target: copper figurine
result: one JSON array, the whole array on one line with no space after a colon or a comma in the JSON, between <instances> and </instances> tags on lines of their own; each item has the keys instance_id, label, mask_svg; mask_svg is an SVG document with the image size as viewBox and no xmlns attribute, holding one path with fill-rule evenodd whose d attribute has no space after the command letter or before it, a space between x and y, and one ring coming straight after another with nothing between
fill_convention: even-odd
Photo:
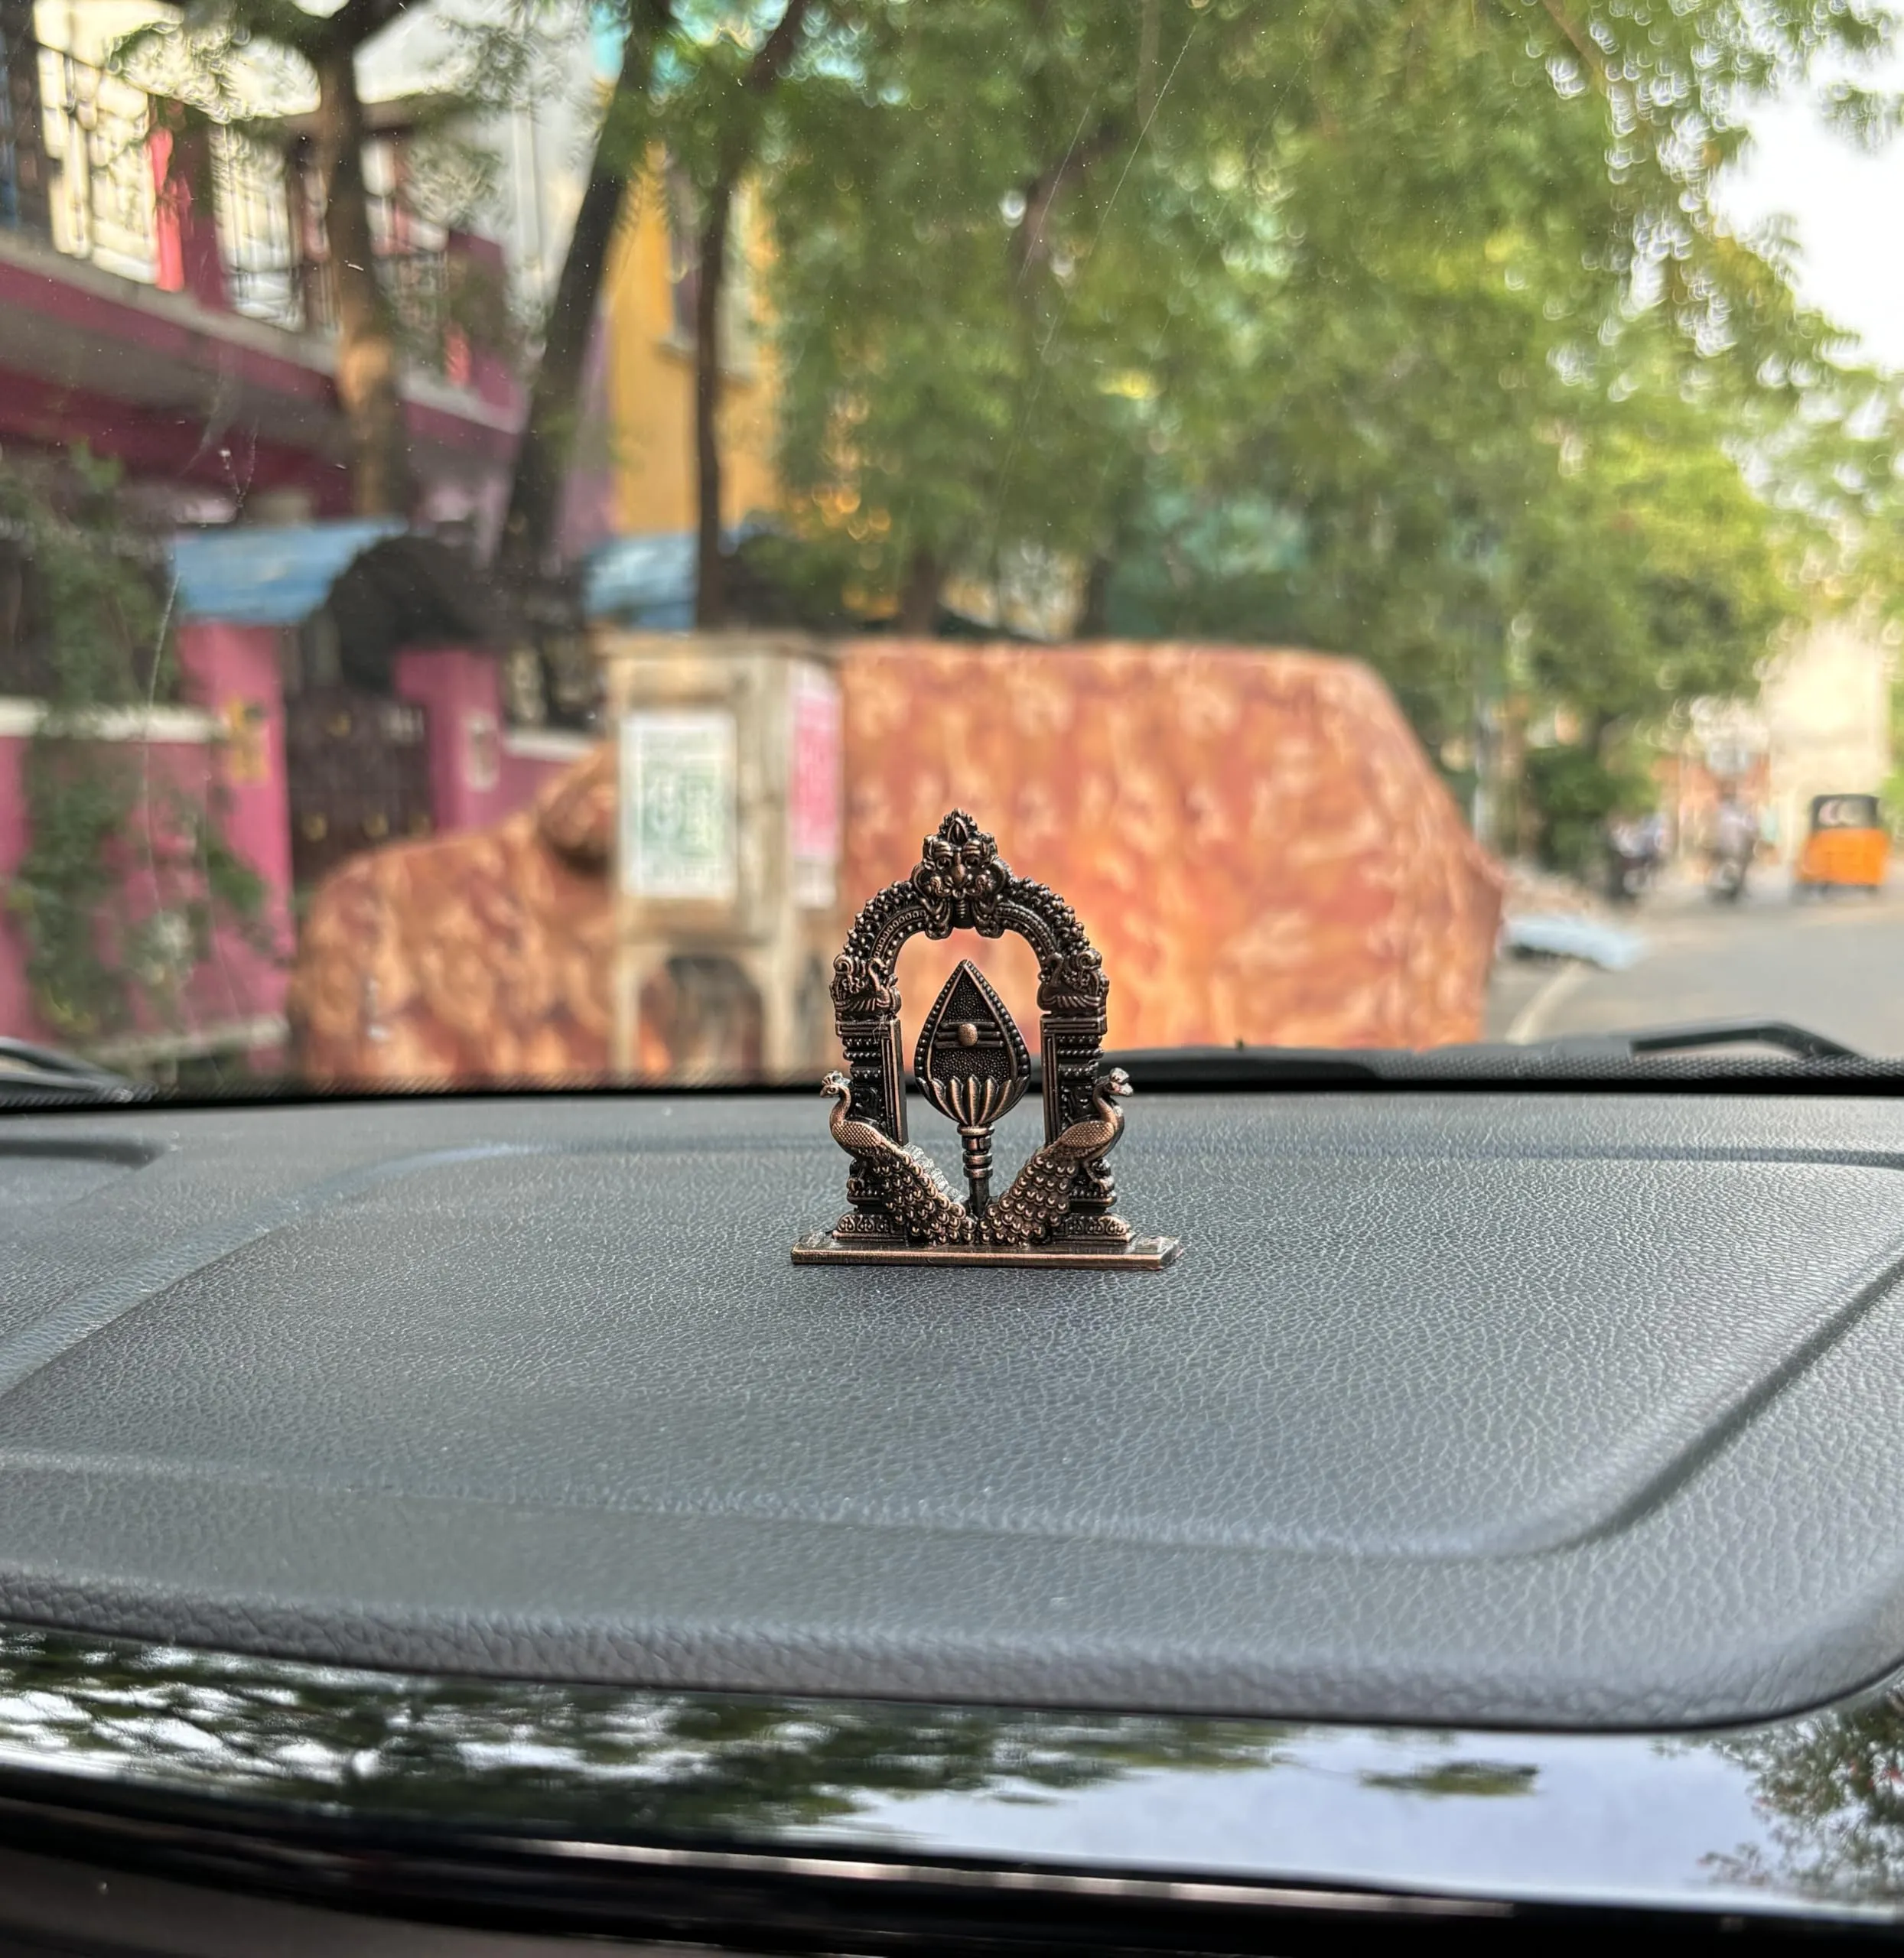
<instances>
[{"instance_id":1,"label":"copper figurine","mask_svg":"<svg viewBox=\"0 0 1904 1958\"><path fill-rule=\"evenodd\" d=\"M955 810L927 840L911 876L879 893L863 907L835 964L831 993L847 1069L826 1075L832 1136L849 1156L848 1210L830 1230L802 1237L792 1252L796 1263L920 1263L1155 1269L1170 1263L1179 1246L1171 1237L1138 1237L1115 1211L1115 1187L1106 1159L1123 1132L1128 1076L1103 1062L1107 981L1100 959L1069 905L1046 887L1014 876L971 815ZM966 929L991 938L1016 932L1037 955L1045 1140L1001 1195L993 1195L992 1130L1030 1086L1033 1068L1023 1036L996 992L969 959L956 965L925 1020L914 1054L914 1072L926 1099L959 1129L967 1192L962 1200L928 1155L908 1142L896 966L901 947L919 933L936 941Z\"/></svg>"}]
</instances>

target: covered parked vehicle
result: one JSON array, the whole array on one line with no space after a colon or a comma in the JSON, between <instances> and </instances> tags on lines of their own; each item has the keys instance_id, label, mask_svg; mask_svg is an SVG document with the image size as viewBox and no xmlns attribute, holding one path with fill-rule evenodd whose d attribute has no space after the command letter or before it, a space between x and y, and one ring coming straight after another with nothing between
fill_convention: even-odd
<instances>
[{"instance_id":1,"label":"covered parked vehicle","mask_svg":"<svg viewBox=\"0 0 1904 1958\"><path fill-rule=\"evenodd\" d=\"M1499 921L1501 874L1473 840L1385 686L1360 662L1303 652L1188 646L961 646L857 640L839 667L843 712L841 887L874 889L893 877L951 799L968 796L1022 858L1035 850L1076 899L1119 975L1109 1007L1112 1039L1131 1047L1206 1043L1427 1047L1476 1038ZM301 1069L325 1085L575 1079L610 1067L614 836L622 778L608 743L495 827L360 853L320 885L305 918L288 1005ZM720 953L742 939L741 906L710 907L646 987L631 1058L638 1078L749 1075L763 1006ZM972 954L1008 1004L1031 1016L1037 976L994 938ZM753 642L737 636L704 660L743 659ZM901 989L923 980L909 955Z\"/></svg>"}]
</instances>

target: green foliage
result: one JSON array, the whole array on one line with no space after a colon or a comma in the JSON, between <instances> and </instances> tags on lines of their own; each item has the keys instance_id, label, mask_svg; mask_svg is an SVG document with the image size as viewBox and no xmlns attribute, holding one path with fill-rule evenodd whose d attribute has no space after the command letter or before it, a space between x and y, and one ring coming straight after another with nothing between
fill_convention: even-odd
<instances>
[{"instance_id":1,"label":"green foliage","mask_svg":"<svg viewBox=\"0 0 1904 1958\"><path fill-rule=\"evenodd\" d=\"M1194 625L1362 653L1386 673L1433 743L1466 727L1476 698L1515 693L1576 708L1590 721L1650 715L1687 694L1748 686L1770 629L1800 603L1782 559L1779 515L1745 483L1733 449L1745 429L1733 402L1749 382L1733 352L1702 353L1661 304L1635 307L1632 215L1606 171L1596 105L1563 96L1527 50L1455 24L1416 54L1409 81L1346 101L1335 125L1291 140L1275 178L1282 246L1257 282L1254 358L1221 374L1149 503L1186 504L1194 522L1242 499L1295 519L1300 530L1284 570L1248 581L1199 577ZM1143 575L1141 548L1119 582Z\"/></svg>"},{"instance_id":2,"label":"green foliage","mask_svg":"<svg viewBox=\"0 0 1904 1958\"><path fill-rule=\"evenodd\" d=\"M1636 815L1652 807L1656 799L1649 777L1642 766L1628 756L1609 761L1589 748L1564 744L1531 751L1526 758L1522 782L1539 828L1541 858L1548 866L1579 877L1590 874L1601 861L1606 821L1616 815Z\"/></svg>"},{"instance_id":3,"label":"green foliage","mask_svg":"<svg viewBox=\"0 0 1904 1958\"><path fill-rule=\"evenodd\" d=\"M224 839L217 809L161 777L143 743L99 738L103 714L148 707L175 696L176 668L168 656L168 606L159 588L153 543L131 525L117 496L117 472L80 450L60 470L0 469L0 522L23 557L38 633L31 652L44 711L24 758L23 780L30 839L5 899L27 940L26 973L37 1009L60 1038L82 1046L140 1027L181 1029L187 984L211 952L215 925L226 920L255 937L264 893L261 880Z\"/></svg>"},{"instance_id":4,"label":"green foliage","mask_svg":"<svg viewBox=\"0 0 1904 1958\"><path fill-rule=\"evenodd\" d=\"M1297 0L1269 9L1251 0L609 0L653 55L610 103L595 162L632 174L659 144L699 208L744 168L768 211L774 243L765 290L780 381L780 463L807 614L878 611L957 574L989 581L1040 563L1085 573L1108 630L1304 644L1365 657L1385 675L1433 750L1495 709L1577 718L1600 759L1691 698L1746 692L1779 627L1869 591L1904 594L1899 386L1795 296L1787 239L1730 236L1714 197L1757 99L1814 81L1851 141L1881 141L1898 108L1858 79L1894 31L1879 0ZM368 41L404 11L396 0L357 0L334 18L288 0L193 0L128 47L184 63L200 112L229 115L266 55L304 75L347 14ZM544 89L535 51L580 0L513 0L454 31L425 115L433 193L447 209L483 194L468 115ZM799 27L774 86L756 86L762 52L786 21ZM475 325L493 296L458 301Z\"/></svg>"},{"instance_id":5,"label":"green foliage","mask_svg":"<svg viewBox=\"0 0 1904 1958\"><path fill-rule=\"evenodd\" d=\"M350 8L307 8L298 0L184 0L175 10L129 31L114 44L111 65L135 83L220 126L272 137L281 135L285 118L306 112L315 93L314 69L337 44L361 49L394 27L409 12L409 0L361 0ZM486 198L493 187L496 161L492 149L471 139L474 119L515 106L552 86L540 51L551 39L576 26L585 10L574 0L511 0L484 18L454 9L432 9L428 25L432 73L429 88L403 102L403 122L428 141L426 172L447 207L431 213L446 222Z\"/></svg>"},{"instance_id":6,"label":"green foliage","mask_svg":"<svg viewBox=\"0 0 1904 1958\"><path fill-rule=\"evenodd\" d=\"M970 0L956 7L838 0L763 148L778 242L771 294L785 378L782 463L796 528L844 559L867 594L891 594L919 561L985 578L1025 551L1105 565L1108 630L1306 644L1367 657L1387 676L1431 746L1468 729L1479 701L1567 710L1613 743L1692 696L1746 691L1777 626L1883 574L1873 548L1896 503L1889 385L1793 297L1782 242L1728 236L1712 200L1754 93L1798 85L1819 59L1868 56L1891 31L1881 8L1799 0L1691 0L1682 7L1375 5L1162 0L1108 10L1082 0Z\"/></svg>"},{"instance_id":7,"label":"green foliage","mask_svg":"<svg viewBox=\"0 0 1904 1958\"><path fill-rule=\"evenodd\" d=\"M1147 59L1141 9L876 6L842 17L805 86L789 95L770 198L780 236L773 294L785 369L783 471L817 528L851 527L868 586L896 586L917 555L985 574L1014 551L1094 553L1148 440L1154 361L1192 362L1209 327L1144 261L1152 242L1113 227L1121 180L1169 60L1187 56L1180 22ZM1197 197L1196 181L1146 162L1142 202L1167 237L1171 276L1198 254L1200 226L1229 213ZM1255 34L1229 21L1197 34L1179 99L1190 103L1222 47L1240 48ZM1202 132L1170 126L1193 146ZM1160 154L1160 124L1145 158Z\"/></svg>"}]
</instances>

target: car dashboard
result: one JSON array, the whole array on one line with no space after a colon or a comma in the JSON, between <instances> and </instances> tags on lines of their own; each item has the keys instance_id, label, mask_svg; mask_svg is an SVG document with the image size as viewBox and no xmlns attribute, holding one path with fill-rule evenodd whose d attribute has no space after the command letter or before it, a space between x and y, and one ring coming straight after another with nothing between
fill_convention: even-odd
<instances>
[{"instance_id":1,"label":"car dashboard","mask_svg":"<svg viewBox=\"0 0 1904 1958\"><path fill-rule=\"evenodd\" d=\"M180 1897L337 1927L373 1917L467 1950L564 1933L781 1949L1291 1949L1358 1921L1497 1939L1658 1923L1678 1933L1881 1929L1899 1910L1904 1836L1883 1794L1904 1768L1904 1724L1886 1683L1903 1662L1904 1120L1883 1096L1304 1089L1143 1095L1118 1171L1125 1204L1183 1244L1161 1272L796 1267L790 1245L838 1212L840 1169L816 1101L783 1094L558 1095L21 1114L0 1143L0 1768L14 1931L68 1948L146 1949L133 1922L196 1921ZM1005 1158L1037 1140L1023 1114L1000 1131Z\"/></svg>"}]
</instances>

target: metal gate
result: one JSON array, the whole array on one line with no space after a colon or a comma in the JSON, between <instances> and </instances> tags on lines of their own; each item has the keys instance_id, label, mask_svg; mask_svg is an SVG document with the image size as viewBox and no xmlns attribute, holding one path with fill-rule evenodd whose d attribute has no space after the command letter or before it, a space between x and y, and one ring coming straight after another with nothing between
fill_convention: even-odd
<instances>
[{"instance_id":1,"label":"metal gate","mask_svg":"<svg viewBox=\"0 0 1904 1958\"><path fill-rule=\"evenodd\" d=\"M429 834L434 824L424 707L354 689L334 687L309 690L287 701L287 750L294 884L306 888L350 855L395 841Z\"/></svg>"}]
</instances>

